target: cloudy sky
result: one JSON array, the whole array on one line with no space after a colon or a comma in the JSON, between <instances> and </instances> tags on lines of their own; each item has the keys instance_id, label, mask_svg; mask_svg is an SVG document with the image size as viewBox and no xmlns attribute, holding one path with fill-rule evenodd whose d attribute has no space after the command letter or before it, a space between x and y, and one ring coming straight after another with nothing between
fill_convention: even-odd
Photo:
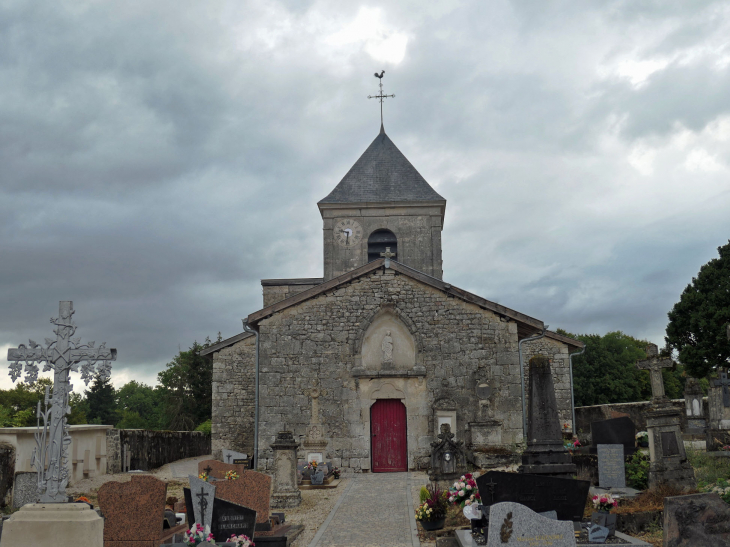
<instances>
[{"instance_id":1,"label":"cloudy sky","mask_svg":"<svg viewBox=\"0 0 730 547\"><path fill-rule=\"evenodd\" d=\"M241 318L262 307L260 278L322 276L322 228L316 202L329 193L376 135L380 124L374 72L385 69L384 90L397 96L385 103L385 126L389 136L448 203L443 238L444 278L453 284L572 332L602 334L615 329L662 344L667 314L693 276L730 237L730 4L725 1L510 2L393 0L360 2L290 0L109 2L0 0L0 368L6 369L6 349L28 340L51 336L49 318L57 314L59 300L73 300L80 336L119 349L112 380L118 386L133 378L149 383L177 352L220 331L224 338L241 332ZM1 373L0 388L10 384Z\"/></svg>"}]
</instances>

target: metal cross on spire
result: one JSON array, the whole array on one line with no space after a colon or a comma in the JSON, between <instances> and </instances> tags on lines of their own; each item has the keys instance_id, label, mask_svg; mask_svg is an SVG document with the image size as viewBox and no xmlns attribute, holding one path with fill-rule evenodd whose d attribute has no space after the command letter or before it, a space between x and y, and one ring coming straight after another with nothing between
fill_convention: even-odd
<instances>
[{"instance_id":1,"label":"metal cross on spire","mask_svg":"<svg viewBox=\"0 0 730 547\"><path fill-rule=\"evenodd\" d=\"M374 98L379 99L380 104L381 122L381 133L384 129L383 122L383 100L386 98L395 98L395 94L388 95L384 94L383 91L382 79L384 75L384 71L383 69L379 75L377 72L373 75L379 79L379 95L373 96L369 94L368 99Z\"/></svg>"}]
</instances>

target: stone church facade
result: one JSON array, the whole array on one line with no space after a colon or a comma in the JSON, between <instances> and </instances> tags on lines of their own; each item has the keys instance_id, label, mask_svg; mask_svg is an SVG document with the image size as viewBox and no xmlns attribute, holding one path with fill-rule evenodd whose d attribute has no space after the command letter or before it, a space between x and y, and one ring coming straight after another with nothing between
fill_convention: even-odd
<instances>
[{"instance_id":1,"label":"stone church facade","mask_svg":"<svg viewBox=\"0 0 730 547\"><path fill-rule=\"evenodd\" d=\"M254 453L256 365L259 372L258 437L259 469L272 468L271 444L280 430L291 430L299 440L318 440L323 457L345 470L374 472L424 468L441 423L447 422L468 448L478 453L513 448L522 441L522 406L518 342L543 332L543 322L453 286L442 280L441 237L446 201L435 192L382 131L329 196L318 203L324 225L324 278L262 280L264 307L247 318L248 327L259 335L244 332L208 348L203 354L212 355L214 365L212 439L214 454L224 448ZM579 342L547 330L544 338L523 344L524 363L537 353L550 356L561 421L571 424L569 354L583 347ZM303 446L300 458L309 456Z\"/></svg>"}]
</instances>

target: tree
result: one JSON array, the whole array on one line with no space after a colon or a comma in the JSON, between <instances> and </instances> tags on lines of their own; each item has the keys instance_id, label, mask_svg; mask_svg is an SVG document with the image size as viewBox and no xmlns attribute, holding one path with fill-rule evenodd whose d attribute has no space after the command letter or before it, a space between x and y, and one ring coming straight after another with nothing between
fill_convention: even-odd
<instances>
[{"instance_id":1,"label":"tree","mask_svg":"<svg viewBox=\"0 0 730 547\"><path fill-rule=\"evenodd\" d=\"M37 378L35 383L28 384L21 382L15 385L10 390L0 390L0 421L3 427L26 427L37 426L37 403L44 404L46 387L49 387L49 396L53 391L53 380L46 377ZM71 411L67 418L69 425L86 424L85 400L79 393L71 393L69 397L69 404Z\"/></svg>"},{"instance_id":2,"label":"tree","mask_svg":"<svg viewBox=\"0 0 730 547\"><path fill-rule=\"evenodd\" d=\"M619 331L610 332L603 336L595 334L589 335L574 335L558 329L559 333L582 341L586 346L585 354L573 358L573 374L575 405L580 406L649 400L652 396L648 371L636 369L636 361L646 359L645 347L649 344L644 340L640 340ZM666 395L670 398L681 398L684 388L682 368L678 366L676 370L663 370Z\"/></svg>"},{"instance_id":3,"label":"tree","mask_svg":"<svg viewBox=\"0 0 730 547\"><path fill-rule=\"evenodd\" d=\"M699 273L684 290L679 300L668 314L669 322L667 326L665 339L668 346L678 351L679 360L691 375L698 378L705 377L719 367L726 367L730 365L730 344L727 338L727 327L730 322L730 241L725 245L718 248L719 258L713 259L700 268Z\"/></svg>"},{"instance_id":4,"label":"tree","mask_svg":"<svg viewBox=\"0 0 730 547\"><path fill-rule=\"evenodd\" d=\"M119 389L116 394L118 409L122 414L121 420L116 426L121 429L160 429L162 425L162 395L160 390L132 380Z\"/></svg>"},{"instance_id":5,"label":"tree","mask_svg":"<svg viewBox=\"0 0 730 547\"><path fill-rule=\"evenodd\" d=\"M86 391L86 398L88 406L88 419L90 423L108 425L115 425L119 419L119 413L117 409L116 394L114 388L111 384L109 379L96 374L90 389Z\"/></svg>"}]
</instances>

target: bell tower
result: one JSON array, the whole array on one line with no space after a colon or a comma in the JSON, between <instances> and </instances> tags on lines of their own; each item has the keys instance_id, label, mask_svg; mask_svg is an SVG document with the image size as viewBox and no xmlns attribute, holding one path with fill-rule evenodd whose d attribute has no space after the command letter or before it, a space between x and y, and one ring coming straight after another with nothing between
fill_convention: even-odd
<instances>
[{"instance_id":1,"label":"bell tower","mask_svg":"<svg viewBox=\"0 0 730 547\"><path fill-rule=\"evenodd\" d=\"M324 282L379 258L389 248L394 260L438 279L442 278L441 234L445 212L446 200L433 189L389 138L381 125L380 133L330 194L317 203L323 222L324 262Z\"/></svg>"}]
</instances>

